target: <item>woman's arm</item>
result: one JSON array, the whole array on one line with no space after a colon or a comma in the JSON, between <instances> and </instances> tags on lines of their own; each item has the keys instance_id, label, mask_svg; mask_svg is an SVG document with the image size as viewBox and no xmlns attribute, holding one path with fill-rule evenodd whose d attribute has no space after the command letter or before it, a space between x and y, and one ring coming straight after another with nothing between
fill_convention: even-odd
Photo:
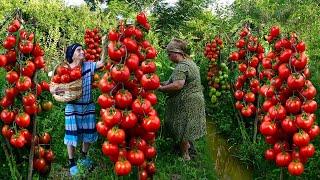
<instances>
[{"instance_id":1,"label":"woman's arm","mask_svg":"<svg viewBox=\"0 0 320 180\"><path fill-rule=\"evenodd\" d=\"M172 83L162 86L159 87L158 90L166 93L171 93L176 92L182 89L185 83L185 80L177 80Z\"/></svg>"},{"instance_id":2,"label":"woman's arm","mask_svg":"<svg viewBox=\"0 0 320 180\"><path fill-rule=\"evenodd\" d=\"M101 58L100 60L96 62L96 69L98 69L104 66L105 62L104 63L105 57L105 44L106 36L105 34L102 38L102 51L101 55L102 53Z\"/></svg>"}]
</instances>

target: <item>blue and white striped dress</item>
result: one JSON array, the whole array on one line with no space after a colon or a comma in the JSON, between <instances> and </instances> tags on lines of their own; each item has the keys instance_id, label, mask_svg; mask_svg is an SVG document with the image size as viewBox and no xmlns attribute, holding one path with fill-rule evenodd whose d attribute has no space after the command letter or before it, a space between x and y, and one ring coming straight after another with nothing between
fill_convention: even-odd
<instances>
[{"instance_id":1,"label":"blue and white striped dress","mask_svg":"<svg viewBox=\"0 0 320 180\"><path fill-rule=\"evenodd\" d=\"M92 93L91 91L92 81L96 66L96 62L83 62L82 67L82 96L79 100L72 102L66 103L65 114L65 132L64 143L67 145L71 145L76 147L79 142L86 142L91 143L97 141L98 136L96 130L96 126L95 105L92 100Z\"/></svg>"}]
</instances>

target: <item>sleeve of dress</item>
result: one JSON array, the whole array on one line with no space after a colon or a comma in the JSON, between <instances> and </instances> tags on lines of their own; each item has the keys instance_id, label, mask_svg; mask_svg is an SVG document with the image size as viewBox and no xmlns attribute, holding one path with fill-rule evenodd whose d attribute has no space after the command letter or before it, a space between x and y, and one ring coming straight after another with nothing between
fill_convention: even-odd
<instances>
[{"instance_id":1,"label":"sleeve of dress","mask_svg":"<svg viewBox=\"0 0 320 180\"><path fill-rule=\"evenodd\" d=\"M174 70L172 75L171 77L172 81L181 80L186 80L188 71L188 65L181 63L179 63Z\"/></svg>"}]
</instances>

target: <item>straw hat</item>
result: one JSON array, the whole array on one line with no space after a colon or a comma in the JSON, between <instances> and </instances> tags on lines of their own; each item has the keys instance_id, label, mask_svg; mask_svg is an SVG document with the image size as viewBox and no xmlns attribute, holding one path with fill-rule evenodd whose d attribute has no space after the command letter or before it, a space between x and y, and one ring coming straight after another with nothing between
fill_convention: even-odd
<instances>
[{"instance_id":1,"label":"straw hat","mask_svg":"<svg viewBox=\"0 0 320 180\"><path fill-rule=\"evenodd\" d=\"M185 55L189 54L187 52L187 42L181 39L173 38L168 44L166 48L167 52L171 52L180 53Z\"/></svg>"}]
</instances>

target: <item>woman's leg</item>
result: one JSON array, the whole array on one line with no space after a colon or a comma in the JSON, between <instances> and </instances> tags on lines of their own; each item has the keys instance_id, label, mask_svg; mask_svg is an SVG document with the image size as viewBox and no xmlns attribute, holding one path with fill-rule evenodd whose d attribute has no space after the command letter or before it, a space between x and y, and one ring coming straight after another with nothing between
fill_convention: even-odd
<instances>
[{"instance_id":1,"label":"woman's leg","mask_svg":"<svg viewBox=\"0 0 320 180\"><path fill-rule=\"evenodd\" d=\"M182 155L185 160L190 160L189 150L190 146L189 141L185 140L183 140L180 145L180 150L181 148Z\"/></svg>"},{"instance_id":2,"label":"woman's leg","mask_svg":"<svg viewBox=\"0 0 320 180\"><path fill-rule=\"evenodd\" d=\"M74 157L75 151L75 147L71 145L67 145L68 156L69 158L69 163L70 167L72 167L76 165L75 162Z\"/></svg>"},{"instance_id":3,"label":"woman's leg","mask_svg":"<svg viewBox=\"0 0 320 180\"><path fill-rule=\"evenodd\" d=\"M82 147L82 155L85 156L87 155L90 143L86 142L83 142Z\"/></svg>"}]
</instances>

